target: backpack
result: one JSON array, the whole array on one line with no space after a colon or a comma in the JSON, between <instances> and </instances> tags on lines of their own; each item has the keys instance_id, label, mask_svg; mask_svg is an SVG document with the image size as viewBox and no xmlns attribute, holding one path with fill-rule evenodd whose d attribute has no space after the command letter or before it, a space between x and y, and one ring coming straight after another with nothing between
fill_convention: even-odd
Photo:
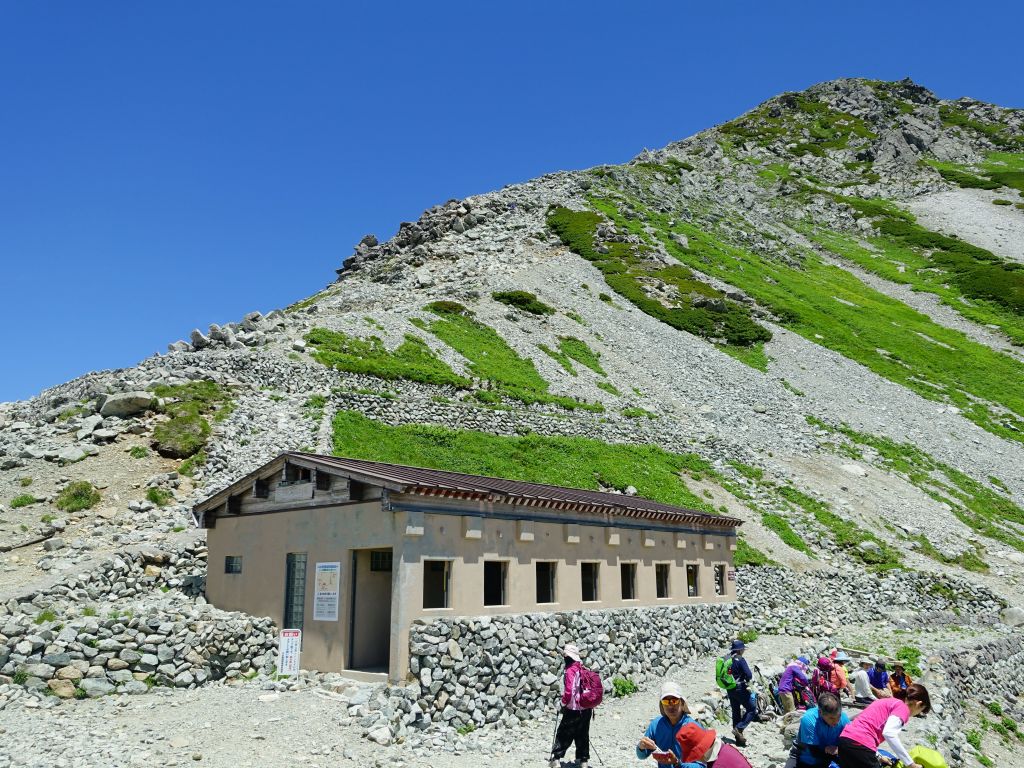
<instances>
[{"instance_id":1,"label":"backpack","mask_svg":"<svg viewBox=\"0 0 1024 768\"><path fill-rule=\"evenodd\" d=\"M730 654L729 656L720 657L716 659L715 676L716 684L721 688L727 691L735 688L737 684L732 672L732 658Z\"/></svg>"},{"instance_id":2,"label":"backpack","mask_svg":"<svg viewBox=\"0 0 1024 768\"><path fill-rule=\"evenodd\" d=\"M827 692L835 694L838 694L838 689L831 679L831 668L827 671L817 667L814 671L810 684L811 693L815 701L823 693Z\"/></svg>"},{"instance_id":3,"label":"backpack","mask_svg":"<svg viewBox=\"0 0 1024 768\"><path fill-rule=\"evenodd\" d=\"M597 707L602 702L603 696L603 683L599 674L581 665L579 676L580 693L579 698L579 704L582 709L592 709Z\"/></svg>"}]
</instances>

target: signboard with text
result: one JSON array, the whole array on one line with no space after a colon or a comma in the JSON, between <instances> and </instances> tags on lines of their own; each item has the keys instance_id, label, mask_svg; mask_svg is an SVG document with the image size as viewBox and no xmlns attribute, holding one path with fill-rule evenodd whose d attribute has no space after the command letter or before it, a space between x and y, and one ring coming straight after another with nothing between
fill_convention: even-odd
<instances>
[{"instance_id":1,"label":"signboard with text","mask_svg":"<svg viewBox=\"0 0 1024 768\"><path fill-rule=\"evenodd\" d=\"M313 616L313 621L338 621L340 585L341 562L317 562L315 569Z\"/></svg>"},{"instance_id":2,"label":"signboard with text","mask_svg":"<svg viewBox=\"0 0 1024 768\"><path fill-rule=\"evenodd\" d=\"M296 676L300 670L301 630L297 629L282 629L279 633L278 665L278 676Z\"/></svg>"}]
</instances>

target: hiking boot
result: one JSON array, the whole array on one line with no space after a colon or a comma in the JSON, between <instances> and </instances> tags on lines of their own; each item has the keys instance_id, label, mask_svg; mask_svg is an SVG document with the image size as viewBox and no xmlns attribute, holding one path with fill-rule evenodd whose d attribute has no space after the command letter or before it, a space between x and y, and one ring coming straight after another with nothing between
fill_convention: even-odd
<instances>
[{"instance_id":1,"label":"hiking boot","mask_svg":"<svg viewBox=\"0 0 1024 768\"><path fill-rule=\"evenodd\" d=\"M746 739L745 739L742 731L734 727L733 731L734 739L737 746L743 747L747 745Z\"/></svg>"},{"instance_id":2,"label":"hiking boot","mask_svg":"<svg viewBox=\"0 0 1024 768\"><path fill-rule=\"evenodd\" d=\"M551 758L548 762L548 768L560 768L560 759L556 758Z\"/></svg>"},{"instance_id":3,"label":"hiking boot","mask_svg":"<svg viewBox=\"0 0 1024 768\"><path fill-rule=\"evenodd\" d=\"M590 765L588 761L580 761L578 765L578 768L590 768Z\"/></svg>"}]
</instances>

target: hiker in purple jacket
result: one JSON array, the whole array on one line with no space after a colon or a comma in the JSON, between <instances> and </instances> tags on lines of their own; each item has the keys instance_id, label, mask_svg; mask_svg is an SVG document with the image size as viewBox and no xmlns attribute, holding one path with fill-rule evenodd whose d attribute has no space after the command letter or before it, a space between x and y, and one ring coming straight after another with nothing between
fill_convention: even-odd
<instances>
[{"instance_id":1,"label":"hiker in purple jacket","mask_svg":"<svg viewBox=\"0 0 1024 768\"><path fill-rule=\"evenodd\" d=\"M779 680L778 689L785 713L795 710L800 702L798 691L809 686L809 680L805 670L810 661L802 656L788 664Z\"/></svg>"}]
</instances>

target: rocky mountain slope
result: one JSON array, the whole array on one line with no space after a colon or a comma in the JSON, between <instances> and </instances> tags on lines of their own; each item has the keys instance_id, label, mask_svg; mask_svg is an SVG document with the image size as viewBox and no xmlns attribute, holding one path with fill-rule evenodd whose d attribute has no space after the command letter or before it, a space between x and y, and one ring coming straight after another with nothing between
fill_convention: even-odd
<instances>
[{"instance_id":1,"label":"rocky mountain slope","mask_svg":"<svg viewBox=\"0 0 1024 768\"><path fill-rule=\"evenodd\" d=\"M561 173L433 207L386 242L365 236L328 288L290 307L200 332L130 369L92 373L22 402L0 404L0 601L16 601L127 547L164 547L195 538L189 506L282 451L295 448L637 493L743 518L740 562L758 565L771 560L798 571L879 572L902 568L963 579L1020 606L1024 563L1024 112L964 99L945 102L915 83L838 80L772 99L735 120L619 165Z\"/></svg>"}]
</instances>

